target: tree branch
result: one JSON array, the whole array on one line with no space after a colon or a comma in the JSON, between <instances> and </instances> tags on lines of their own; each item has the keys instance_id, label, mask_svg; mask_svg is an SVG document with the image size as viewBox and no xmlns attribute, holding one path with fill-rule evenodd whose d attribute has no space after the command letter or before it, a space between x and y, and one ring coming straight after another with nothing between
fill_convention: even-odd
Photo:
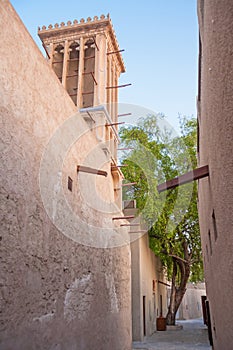
<instances>
[{"instance_id":1,"label":"tree branch","mask_svg":"<svg viewBox=\"0 0 233 350\"><path fill-rule=\"evenodd\" d=\"M173 254L169 254L169 256L170 256L185 263L188 264L189 264L189 261L186 260Z\"/></svg>"},{"instance_id":2,"label":"tree branch","mask_svg":"<svg viewBox=\"0 0 233 350\"><path fill-rule=\"evenodd\" d=\"M191 264L198 263L196 262L201 262L201 260L199 259L192 259L191 262Z\"/></svg>"}]
</instances>

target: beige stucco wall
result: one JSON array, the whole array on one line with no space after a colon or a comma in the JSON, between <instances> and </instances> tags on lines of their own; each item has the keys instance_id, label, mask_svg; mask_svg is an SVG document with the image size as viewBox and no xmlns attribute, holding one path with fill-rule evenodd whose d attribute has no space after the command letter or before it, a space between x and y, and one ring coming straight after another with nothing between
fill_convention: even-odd
<instances>
[{"instance_id":1,"label":"beige stucco wall","mask_svg":"<svg viewBox=\"0 0 233 350\"><path fill-rule=\"evenodd\" d=\"M214 0L199 0L198 4L200 33L202 45L201 72L200 80L201 90L199 94L198 109L200 149L199 160L200 165L209 165L210 176L199 181L199 211L207 293L210 304L214 345L214 350L231 350L233 343L232 320L233 306L232 301L233 279L233 171L233 84L233 61L232 57L233 47L233 0L224 0L220 1ZM214 221L213 210L215 217Z\"/></svg>"},{"instance_id":2,"label":"beige stucco wall","mask_svg":"<svg viewBox=\"0 0 233 350\"><path fill-rule=\"evenodd\" d=\"M167 287L157 282L164 280L163 272L160 260L154 254L149 247L149 239L147 233L144 236L131 244L132 268L132 321L133 325L132 329L134 341L142 341L144 337L143 302L143 297L145 297L145 310L146 336L149 336L156 331L156 318L160 316L161 302L160 296L162 296L162 303L163 317L165 317L167 312ZM153 292L153 279L155 282L155 289Z\"/></svg>"},{"instance_id":3,"label":"beige stucco wall","mask_svg":"<svg viewBox=\"0 0 233 350\"><path fill-rule=\"evenodd\" d=\"M191 283L188 283L186 292L182 300L182 302L178 310L177 317L179 319L186 319L184 320L201 318L203 317L202 308L202 302L201 297L206 295L205 283L199 283L195 284Z\"/></svg>"},{"instance_id":4,"label":"beige stucco wall","mask_svg":"<svg viewBox=\"0 0 233 350\"><path fill-rule=\"evenodd\" d=\"M147 233L135 233L138 231L143 230L143 226L140 220L140 216L137 216L137 209L128 207L127 206L134 201L128 202L130 203L125 202L125 207L124 211L125 215L134 215L137 217L131 222L140 224L140 226L133 226L130 228L131 242L131 261L132 309L132 336L134 341L143 341L144 336L149 336L156 331L156 319L162 312L162 316L165 317L167 312L167 286L159 282L166 282L165 273L160 260L152 251L149 247L149 237ZM143 311L143 303L145 306L145 311ZM144 332L144 324L145 326L145 335Z\"/></svg>"},{"instance_id":5,"label":"beige stucco wall","mask_svg":"<svg viewBox=\"0 0 233 350\"><path fill-rule=\"evenodd\" d=\"M1 36L0 63L1 158L1 256L2 260L1 273L1 338L0 349L29 350L48 349L59 350L76 349L80 350L97 349L131 349L130 247L126 245L119 248L103 249L80 244L79 237L89 237L94 231L86 229L95 226L100 227L99 231L100 237L109 228L108 234L114 235L119 223L112 223L112 211L108 214L93 207L86 199L90 200L92 194L111 192L113 184L110 176L93 180L90 175L77 176L76 169L77 164L87 159L95 165L101 164L101 169L110 171L103 155L91 131L80 145L80 141L75 143L64 158L60 171L56 173L57 166L61 163L66 143L81 131L86 131L88 125L80 115L74 118L73 129L60 129L61 125L76 113L76 107L58 80L8 1L1 0L0 13ZM59 230L49 216L53 215L55 221L72 228L73 216L68 216L69 221L65 223L67 203L76 217L82 217L85 224L77 227L72 240ZM57 129L59 142L52 145L49 156L46 161L42 179L38 177L43 153L51 146L48 142ZM73 192L67 191L67 175L73 179ZM88 184L89 190L82 191L81 184ZM89 149L94 150L90 157L84 158ZM42 195L47 196L48 203L42 203ZM55 185L51 192L51 184L55 180Z\"/></svg>"}]
</instances>

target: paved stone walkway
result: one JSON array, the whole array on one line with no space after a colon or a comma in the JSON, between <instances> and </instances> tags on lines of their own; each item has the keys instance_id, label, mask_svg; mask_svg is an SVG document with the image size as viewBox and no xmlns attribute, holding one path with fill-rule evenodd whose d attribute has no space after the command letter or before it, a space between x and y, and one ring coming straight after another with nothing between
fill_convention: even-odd
<instances>
[{"instance_id":1,"label":"paved stone walkway","mask_svg":"<svg viewBox=\"0 0 233 350\"><path fill-rule=\"evenodd\" d=\"M177 324L181 324L183 327L183 329L175 330L171 330L156 332L150 337L146 338L144 342L133 342L133 349L142 350L208 350L212 349L209 344L207 327L203 323L202 318L197 320L177 321Z\"/></svg>"}]
</instances>

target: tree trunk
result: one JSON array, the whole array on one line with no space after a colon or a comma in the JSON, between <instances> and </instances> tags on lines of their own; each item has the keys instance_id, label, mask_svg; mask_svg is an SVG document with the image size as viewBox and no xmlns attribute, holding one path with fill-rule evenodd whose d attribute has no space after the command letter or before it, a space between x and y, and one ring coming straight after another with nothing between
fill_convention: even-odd
<instances>
[{"instance_id":1,"label":"tree trunk","mask_svg":"<svg viewBox=\"0 0 233 350\"><path fill-rule=\"evenodd\" d=\"M167 321L167 325L175 325L176 315L176 314L181 303L186 290L186 286L189 278L190 272L190 265L189 261L185 261L184 259L180 259L177 257L178 258L173 258L173 267L172 282L171 291L170 302L168 308L168 312L166 317ZM179 268L181 275L179 286L176 286L176 282L178 269Z\"/></svg>"}]
</instances>

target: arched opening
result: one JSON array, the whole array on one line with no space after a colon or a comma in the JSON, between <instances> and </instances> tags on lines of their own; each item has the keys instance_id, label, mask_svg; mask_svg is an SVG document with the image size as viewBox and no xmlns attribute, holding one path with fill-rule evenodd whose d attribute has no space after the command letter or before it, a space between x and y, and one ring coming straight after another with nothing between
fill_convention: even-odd
<instances>
[{"instance_id":1,"label":"arched opening","mask_svg":"<svg viewBox=\"0 0 233 350\"><path fill-rule=\"evenodd\" d=\"M69 54L67 70L66 81L66 89L74 103L77 105L77 97L78 81L79 61L80 52L79 49L80 46L78 42L73 42L69 47Z\"/></svg>"},{"instance_id":2,"label":"arched opening","mask_svg":"<svg viewBox=\"0 0 233 350\"><path fill-rule=\"evenodd\" d=\"M85 108L93 106L94 102L94 88L95 80L94 82L95 66L95 43L93 39L89 39L85 44L84 51L84 62L83 83L83 107Z\"/></svg>"},{"instance_id":3,"label":"arched opening","mask_svg":"<svg viewBox=\"0 0 233 350\"><path fill-rule=\"evenodd\" d=\"M55 48L53 58L53 69L57 76L61 83L62 81L63 64L64 54L64 46L60 44Z\"/></svg>"}]
</instances>

